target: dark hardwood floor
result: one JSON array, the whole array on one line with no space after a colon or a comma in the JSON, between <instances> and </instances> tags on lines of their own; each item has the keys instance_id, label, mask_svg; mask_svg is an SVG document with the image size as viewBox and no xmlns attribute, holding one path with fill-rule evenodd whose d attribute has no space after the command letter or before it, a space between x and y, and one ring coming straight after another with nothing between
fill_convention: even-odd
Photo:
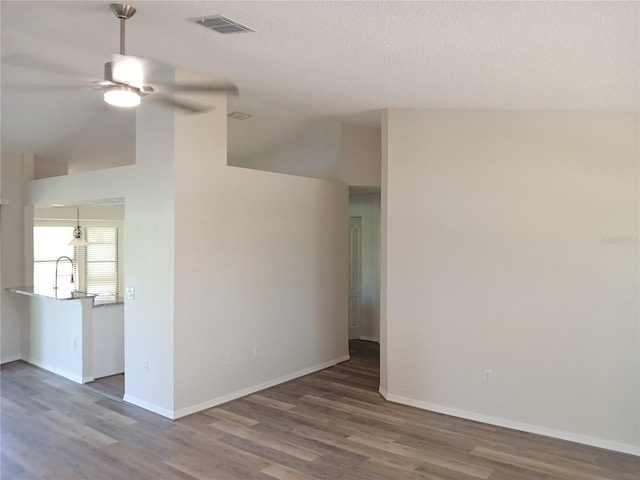
<instances>
[{"instance_id":1,"label":"dark hardwood floor","mask_svg":"<svg viewBox=\"0 0 640 480\"><path fill-rule=\"evenodd\" d=\"M379 374L377 344L352 341L352 360L339 365L173 422L131 405L98 395L79 385L20 361L1 366L1 457L0 476L1 480L38 479L109 479L277 479L288 480L329 479L532 480L577 479L639 480L640 458L447 416L384 401L378 394Z\"/></svg>"}]
</instances>

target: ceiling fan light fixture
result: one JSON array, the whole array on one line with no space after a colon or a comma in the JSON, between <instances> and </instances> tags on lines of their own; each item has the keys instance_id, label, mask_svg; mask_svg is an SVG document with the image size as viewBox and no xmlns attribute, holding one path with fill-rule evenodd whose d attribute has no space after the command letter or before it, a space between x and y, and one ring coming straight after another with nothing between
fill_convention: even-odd
<instances>
[{"instance_id":1,"label":"ceiling fan light fixture","mask_svg":"<svg viewBox=\"0 0 640 480\"><path fill-rule=\"evenodd\" d=\"M125 86L120 86L118 87L110 88L104 92L104 99L106 103L118 107L134 107L140 104L140 95L135 90Z\"/></svg>"},{"instance_id":2,"label":"ceiling fan light fixture","mask_svg":"<svg viewBox=\"0 0 640 480\"><path fill-rule=\"evenodd\" d=\"M143 65L139 59L120 55L117 60L110 63L111 70L111 80L119 83L123 83L131 86L140 87L144 84L144 76Z\"/></svg>"}]
</instances>

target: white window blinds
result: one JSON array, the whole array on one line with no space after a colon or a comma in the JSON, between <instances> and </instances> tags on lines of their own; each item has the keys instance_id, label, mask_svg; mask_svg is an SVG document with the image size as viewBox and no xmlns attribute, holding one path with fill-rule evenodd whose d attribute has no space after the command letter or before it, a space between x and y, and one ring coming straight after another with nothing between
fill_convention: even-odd
<instances>
[{"instance_id":1,"label":"white window blinds","mask_svg":"<svg viewBox=\"0 0 640 480\"><path fill-rule=\"evenodd\" d=\"M88 245L85 249L85 260L84 264L86 289L87 293L102 295L118 295L118 232L116 227L109 226L101 227L86 227L85 232Z\"/></svg>"}]
</instances>

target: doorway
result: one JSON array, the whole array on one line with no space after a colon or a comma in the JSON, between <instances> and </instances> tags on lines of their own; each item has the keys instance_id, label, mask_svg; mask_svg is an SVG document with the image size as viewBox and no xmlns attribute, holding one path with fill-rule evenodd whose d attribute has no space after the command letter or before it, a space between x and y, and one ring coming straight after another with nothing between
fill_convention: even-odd
<instances>
[{"instance_id":1,"label":"doorway","mask_svg":"<svg viewBox=\"0 0 640 480\"><path fill-rule=\"evenodd\" d=\"M361 295L361 287L362 267L361 263L362 257L361 253L362 247L362 217L354 217L349 217L349 307L348 311L349 319L349 339L360 339L360 317Z\"/></svg>"},{"instance_id":2,"label":"doorway","mask_svg":"<svg viewBox=\"0 0 640 480\"><path fill-rule=\"evenodd\" d=\"M124 384L124 373L99 378L89 383L83 384L86 388L94 392L117 401L122 401L125 393Z\"/></svg>"},{"instance_id":3,"label":"doorway","mask_svg":"<svg viewBox=\"0 0 640 480\"><path fill-rule=\"evenodd\" d=\"M380 191L368 191L362 192L352 188L349 198L349 303L348 333L352 352L353 346L362 341L379 343L380 319Z\"/></svg>"}]
</instances>

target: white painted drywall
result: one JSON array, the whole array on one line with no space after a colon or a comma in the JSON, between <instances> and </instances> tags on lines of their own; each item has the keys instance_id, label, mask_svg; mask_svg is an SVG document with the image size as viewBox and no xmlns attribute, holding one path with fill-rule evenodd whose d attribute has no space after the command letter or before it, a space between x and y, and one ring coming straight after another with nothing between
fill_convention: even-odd
<instances>
[{"instance_id":1,"label":"white painted drywall","mask_svg":"<svg viewBox=\"0 0 640 480\"><path fill-rule=\"evenodd\" d=\"M379 341L380 299L380 193L371 193L369 194L350 194L349 199L349 216L362 217L361 246L361 282L360 325L357 332L357 338L373 341Z\"/></svg>"},{"instance_id":2,"label":"white painted drywall","mask_svg":"<svg viewBox=\"0 0 640 480\"><path fill-rule=\"evenodd\" d=\"M236 161L254 158L262 153L276 148L304 135L308 128L317 121L313 115L281 108L240 95L228 98L228 112L243 112L251 115L249 119L241 120L232 117L228 117L227 128L227 159L229 165L237 165Z\"/></svg>"},{"instance_id":3,"label":"white painted drywall","mask_svg":"<svg viewBox=\"0 0 640 480\"><path fill-rule=\"evenodd\" d=\"M125 197L125 287L135 288L135 299L125 299L125 400L170 417L174 407L174 334L175 330L174 311L175 267L175 166L174 137L176 112L153 102L147 102L139 106L136 115L136 164L130 177L126 179L127 189ZM171 81L168 71L166 80Z\"/></svg>"},{"instance_id":4,"label":"white painted drywall","mask_svg":"<svg viewBox=\"0 0 640 480\"><path fill-rule=\"evenodd\" d=\"M108 206L84 206L79 208L80 222L82 227L87 222L93 225L99 225L104 221L110 224L112 223L117 224L124 220L124 205L112 205ZM76 208L60 207L51 207L47 208L34 208L34 221L53 221L60 220L65 222L72 221L75 223L77 219L77 213Z\"/></svg>"},{"instance_id":5,"label":"white painted drywall","mask_svg":"<svg viewBox=\"0 0 640 480\"><path fill-rule=\"evenodd\" d=\"M383 181L383 225L386 231L382 285L386 288L386 308L382 311L387 347L382 360L388 370L380 386L393 399L440 411L478 418L624 451L640 451L640 394L638 205L639 123L637 113L585 113L389 110ZM483 384L483 369L493 370L493 383Z\"/></svg>"},{"instance_id":6,"label":"white painted drywall","mask_svg":"<svg viewBox=\"0 0 640 480\"><path fill-rule=\"evenodd\" d=\"M381 178L381 133L379 128L342 123L341 128L341 139L340 170L339 179L351 186L380 186Z\"/></svg>"},{"instance_id":7,"label":"white painted drywall","mask_svg":"<svg viewBox=\"0 0 640 480\"><path fill-rule=\"evenodd\" d=\"M49 205L57 203L64 204L77 204L82 202L113 198L124 198L130 184L135 185L136 181L135 176L136 170L135 166L126 166L79 173L71 175L54 177L35 180L29 184L30 194L30 201L32 205Z\"/></svg>"},{"instance_id":8,"label":"white painted drywall","mask_svg":"<svg viewBox=\"0 0 640 480\"><path fill-rule=\"evenodd\" d=\"M3 152L0 158L0 197L2 201L0 208L0 298L0 334L1 338L0 359L2 363L19 359L22 352L22 336L23 316L27 308L25 300L19 296L5 291L8 287L24 286L32 282L32 265L33 251L29 246L33 239L31 228L33 209L25 205L26 183L33 176L33 155L20 155ZM27 271L24 266L31 263L31 269Z\"/></svg>"},{"instance_id":9,"label":"white painted drywall","mask_svg":"<svg viewBox=\"0 0 640 480\"><path fill-rule=\"evenodd\" d=\"M80 300L60 301L53 299L36 296L28 296L12 293L16 297L27 298L29 305L28 312L23 320L23 334L27 341L22 356L26 361L79 383L93 380L91 352L92 351L91 322L92 299Z\"/></svg>"},{"instance_id":10,"label":"white painted drywall","mask_svg":"<svg viewBox=\"0 0 640 480\"><path fill-rule=\"evenodd\" d=\"M218 98L215 109L205 115L176 118L175 216L176 220L175 283L175 411L177 416L187 414L279 380L298 375L347 358L347 211L348 193L346 184L226 166L226 100ZM231 365L224 366L226 352L231 353Z\"/></svg>"},{"instance_id":11,"label":"white painted drywall","mask_svg":"<svg viewBox=\"0 0 640 480\"><path fill-rule=\"evenodd\" d=\"M135 287L135 300L125 300L125 400L171 418L173 410L173 349L174 247L173 150L172 143L174 128L173 111L152 103L145 103L139 107L137 115L136 165L112 168L37 180L30 183L32 203L38 205L57 203L80 203L84 201L114 198L125 198L124 229L127 233L124 243L124 264L125 286ZM145 370L145 360L149 366Z\"/></svg>"},{"instance_id":12,"label":"white painted drywall","mask_svg":"<svg viewBox=\"0 0 640 480\"><path fill-rule=\"evenodd\" d=\"M307 123L304 128L293 138L287 138L281 143L266 150L248 157L230 159L229 165L279 173L323 179L338 180L340 173L340 161L341 149L340 142L341 130L340 123L335 121L318 121Z\"/></svg>"},{"instance_id":13,"label":"white painted drywall","mask_svg":"<svg viewBox=\"0 0 640 480\"><path fill-rule=\"evenodd\" d=\"M260 388L348 359L347 326L347 242L348 192L345 184L226 166L226 99L213 99L215 110L203 115L185 116L146 102L137 113L136 165L31 181L33 204L49 204L118 197L125 197L125 285L136 289L135 300L125 300L125 400L169 417L180 416ZM224 353L232 351L232 366L223 366ZM259 345L257 359L253 359L254 345Z\"/></svg>"},{"instance_id":14,"label":"white painted drywall","mask_svg":"<svg viewBox=\"0 0 640 480\"><path fill-rule=\"evenodd\" d=\"M50 161L41 160L36 156L34 159L34 174L33 178L36 179L46 178L64 175L68 175L68 165L65 163Z\"/></svg>"},{"instance_id":15,"label":"white painted drywall","mask_svg":"<svg viewBox=\"0 0 640 480\"><path fill-rule=\"evenodd\" d=\"M92 353L93 357L92 370L94 379L117 374L124 372L124 304L115 304L95 307L92 310Z\"/></svg>"},{"instance_id":16,"label":"white painted drywall","mask_svg":"<svg viewBox=\"0 0 640 480\"><path fill-rule=\"evenodd\" d=\"M387 322L388 312L387 304L388 290L388 271L387 273L389 243L388 234L388 220L389 216L388 211L388 193L389 177L388 173L389 155L388 141L389 137L388 118L389 117L388 110L382 111L381 126L381 213L380 222L381 226L380 233L380 324L379 328L380 350L380 392L383 393L387 391L388 387L388 367L389 359L388 338L387 334L388 328Z\"/></svg>"},{"instance_id":17,"label":"white painted drywall","mask_svg":"<svg viewBox=\"0 0 640 480\"><path fill-rule=\"evenodd\" d=\"M380 187L381 151L381 134L379 128L340 123L335 121L302 122L293 138L283 138L276 144L262 151L256 152L249 156L233 156L228 159L229 165L292 175L340 181L352 186L369 187ZM236 144L240 142L237 131L233 139ZM259 131L264 135L262 130L267 130L268 125L263 125ZM240 121L230 120L232 127ZM253 118L243 122L254 122Z\"/></svg>"},{"instance_id":18,"label":"white painted drywall","mask_svg":"<svg viewBox=\"0 0 640 480\"><path fill-rule=\"evenodd\" d=\"M105 169L130 165L135 163L131 153L134 149L132 139L126 138L122 145L112 146L103 146L103 148L108 149L111 147L115 147L110 154L93 155L95 153L89 150L80 154L76 152L68 165L68 173L71 174ZM127 136L131 133L127 131Z\"/></svg>"}]
</instances>

